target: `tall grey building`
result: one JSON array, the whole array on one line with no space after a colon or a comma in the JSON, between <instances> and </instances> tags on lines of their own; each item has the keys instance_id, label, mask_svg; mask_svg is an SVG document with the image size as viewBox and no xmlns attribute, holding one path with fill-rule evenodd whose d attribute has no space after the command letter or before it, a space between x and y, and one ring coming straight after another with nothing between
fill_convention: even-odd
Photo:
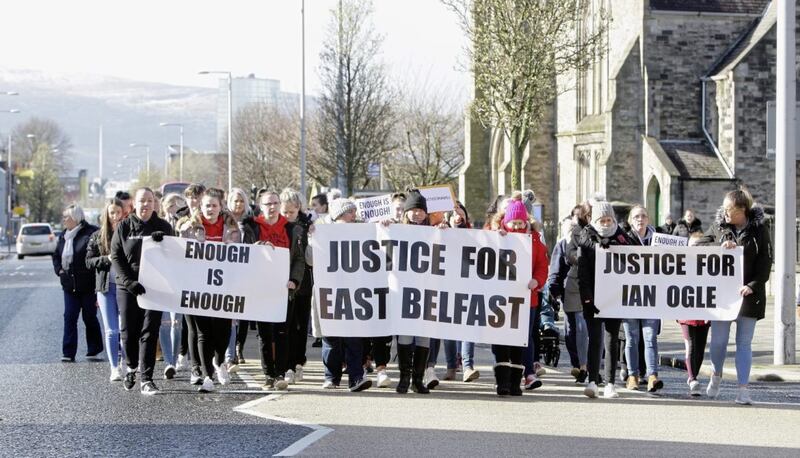
<instances>
[{"instance_id":1,"label":"tall grey building","mask_svg":"<svg viewBox=\"0 0 800 458\"><path fill-rule=\"evenodd\" d=\"M261 103L271 106L282 107L287 103L294 101L299 104L299 96L282 92L280 88L280 82L274 79L256 78L253 73L245 77L233 77L231 86L233 122L235 126L237 113L248 105ZM219 82L219 95L217 101L217 138L219 144L225 144L228 125L228 102L227 98L228 84L227 78L221 78Z\"/></svg>"}]
</instances>

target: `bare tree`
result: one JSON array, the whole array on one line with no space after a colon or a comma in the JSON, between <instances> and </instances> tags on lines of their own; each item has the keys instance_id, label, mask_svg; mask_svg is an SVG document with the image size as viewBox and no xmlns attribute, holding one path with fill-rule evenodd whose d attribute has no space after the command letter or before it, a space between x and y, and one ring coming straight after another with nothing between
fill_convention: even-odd
<instances>
[{"instance_id":1,"label":"bare tree","mask_svg":"<svg viewBox=\"0 0 800 458\"><path fill-rule=\"evenodd\" d=\"M28 162L29 166L26 172L17 175L21 181L18 190L20 201L27 205L29 218L34 222L58 222L62 204L63 190L58 178L55 166L54 155L47 145L41 144Z\"/></svg>"},{"instance_id":2,"label":"bare tree","mask_svg":"<svg viewBox=\"0 0 800 458\"><path fill-rule=\"evenodd\" d=\"M464 159L464 132L463 111L449 94L446 88L424 85L429 89L423 89L406 95L399 110L395 138L396 147L384 163L384 174L394 189L402 189L409 185L420 186L451 183L456 180Z\"/></svg>"},{"instance_id":3,"label":"bare tree","mask_svg":"<svg viewBox=\"0 0 800 458\"><path fill-rule=\"evenodd\" d=\"M227 189L227 154L210 154L194 152L184 152L184 180L193 183L201 183L207 186L213 186Z\"/></svg>"},{"instance_id":4,"label":"bare tree","mask_svg":"<svg viewBox=\"0 0 800 458\"><path fill-rule=\"evenodd\" d=\"M14 160L26 167L30 165L35 153L43 146L54 152L52 156L52 164L57 174L63 174L70 171L71 163L71 152L72 144L68 135L62 131L61 127L54 121L47 119L33 117L13 130L12 135L12 148Z\"/></svg>"},{"instance_id":5,"label":"bare tree","mask_svg":"<svg viewBox=\"0 0 800 458\"><path fill-rule=\"evenodd\" d=\"M320 104L318 140L322 152L314 160L311 172L312 176L326 176L325 170L331 171L336 184L347 196L357 188L367 186L370 181L367 171L370 165L380 163L381 159L391 148L393 121L392 107L394 92L387 79L384 67L379 60L379 56L382 39L375 31L371 22L372 6L371 2L352 0L340 0L338 8L332 11L332 16L320 56L320 75L322 86Z\"/></svg>"},{"instance_id":6,"label":"bare tree","mask_svg":"<svg viewBox=\"0 0 800 458\"><path fill-rule=\"evenodd\" d=\"M238 112L234 124L233 136L235 148L234 175L234 184L248 190L251 185L278 190L288 186L297 187L299 179L299 116L294 109L287 107L280 107L264 104L251 104Z\"/></svg>"},{"instance_id":7,"label":"bare tree","mask_svg":"<svg viewBox=\"0 0 800 458\"><path fill-rule=\"evenodd\" d=\"M586 21L591 0L441 0L457 14L471 45L470 58L476 93L472 111L482 124L503 130L511 146L512 187L519 190L521 169L521 151L538 127L549 107L561 91L568 89L557 85L557 76L576 70L583 70L596 60L603 49L606 28L603 10L596 15L597 20L589 27Z\"/></svg>"}]
</instances>

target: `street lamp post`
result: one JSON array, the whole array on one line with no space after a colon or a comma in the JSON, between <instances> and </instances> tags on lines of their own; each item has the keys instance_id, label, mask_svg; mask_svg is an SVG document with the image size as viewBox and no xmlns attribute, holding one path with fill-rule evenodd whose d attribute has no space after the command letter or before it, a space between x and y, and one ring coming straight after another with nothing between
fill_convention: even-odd
<instances>
[{"instance_id":1,"label":"street lamp post","mask_svg":"<svg viewBox=\"0 0 800 458\"><path fill-rule=\"evenodd\" d=\"M135 143L130 143L129 147L141 147L146 149L146 178L149 182L150 176L150 148L148 144L141 143L137 143L133 142Z\"/></svg>"},{"instance_id":2,"label":"street lamp post","mask_svg":"<svg viewBox=\"0 0 800 458\"><path fill-rule=\"evenodd\" d=\"M12 136L10 132L8 136L7 157L7 217L6 226L7 248L7 252L11 253L11 240L13 236L12 219L13 216L12 207L13 177L12 160ZM7 110L0 110L1 113L17 114L21 111L17 109L11 109ZM0 94L7 95L18 95L18 93L6 91Z\"/></svg>"},{"instance_id":3,"label":"street lamp post","mask_svg":"<svg viewBox=\"0 0 800 458\"><path fill-rule=\"evenodd\" d=\"M227 75L227 84L228 120L227 132L228 138L228 194L232 188L232 75L230 71L202 71L198 73L202 75L213 74L223 74Z\"/></svg>"},{"instance_id":4,"label":"street lamp post","mask_svg":"<svg viewBox=\"0 0 800 458\"><path fill-rule=\"evenodd\" d=\"M164 122L160 123L160 127L179 127L180 137L180 142L179 165L179 181L183 182L183 170L184 148L184 131L183 124L179 123L173 123Z\"/></svg>"}]
</instances>

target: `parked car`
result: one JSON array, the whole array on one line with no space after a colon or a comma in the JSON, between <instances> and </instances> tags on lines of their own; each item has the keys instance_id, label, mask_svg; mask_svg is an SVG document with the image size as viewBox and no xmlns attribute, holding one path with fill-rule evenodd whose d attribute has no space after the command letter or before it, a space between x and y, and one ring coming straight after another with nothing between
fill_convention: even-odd
<instances>
[{"instance_id":1,"label":"parked car","mask_svg":"<svg viewBox=\"0 0 800 458\"><path fill-rule=\"evenodd\" d=\"M46 223L35 223L31 224L25 224L21 227L16 243L17 259L23 259L27 255L52 255L56 249L57 239L51 225Z\"/></svg>"}]
</instances>

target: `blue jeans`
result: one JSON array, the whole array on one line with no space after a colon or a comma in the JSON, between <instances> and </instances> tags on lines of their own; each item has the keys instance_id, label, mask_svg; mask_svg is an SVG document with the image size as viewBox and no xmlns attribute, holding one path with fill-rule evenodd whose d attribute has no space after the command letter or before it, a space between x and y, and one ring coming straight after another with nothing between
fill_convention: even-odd
<instances>
[{"instance_id":1,"label":"blue jeans","mask_svg":"<svg viewBox=\"0 0 800 458\"><path fill-rule=\"evenodd\" d=\"M231 335L229 341L228 346L225 353L225 362L230 362L234 360L236 355L235 351L236 345L236 341L238 333L239 325L239 320L231 320ZM289 369L293 369L293 367Z\"/></svg>"},{"instance_id":2,"label":"blue jeans","mask_svg":"<svg viewBox=\"0 0 800 458\"><path fill-rule=\"evenodd\" d=\"M524 374L525 378L529 375L534 373L533 367L534 363L539 361L539 354L537 346L539 339L539 333L540 307L530 308L530 316L528 334L528 344L523 351L523 364L525 367Z\"/></svg>"},{"instance_id":3,"label":"blue jeans","mask_svg":"<svg viewBox=\"0 0 800 458\"><path fill-rule=\"evenodd\" d=\"M119 310L116 297L116 285L110 281L107 293L96 293L97 302L99 306L101 317L105 331L105 342L107 357L112 368L118 367L120 350Z\"/></svg>"},{"instance_id":4,"label":"blue jeans","mask_svg":"<svg viewBox=\"0 0 800 458\"><path fill-rule=\"evenodd\" d=\"M167 313L163 313L159 333L159 340L165 364L175 366L181 340L182 324L182 314L171 312Z\"/></svg>"},{"instance_id":5,"label":"blue jeans","mask_svg":"<svg viewBox=\"0 0 800 458\"><path fill-rule=\"evenodd\" d=\"M349 382L351 387L364 376L364 370L362 364L362 355L363 349L361 337L322 337L322 357L325 370L325 380L329 380L337 385L340 383L342 375L342 362L346 363Z\"/></svg>"},{"instance_id":6,"label":"blue jeans","mask_svg":"<svg viewBox=\"0 0 800 458\"><path fill-rule=\"evenodd\" d=\"M87 293L81 293L75 294L64 291L64 301L65 307L63 316L64 320L62 347L62 355L69 358L75 358L77 352L78 342L78 335L77 322L80 314L82 314L84 324L86 328L87 351L87 355L96 355L103 351L103 345L101 331L99 322L97 318L96 297L95 292Z\"/></svg>"},{"instance_id":7,"label":"blue jeans","mask_svg":"<svg viewBox=\"0 0 800 458\"><path fill-rule=\"evenodd\" d=\"M444 346L447 369L456 369L457 365L458 341L448 340L444 340ZM428 367L435 367L437 361L442 339L430 339L430 349L428 361Z\"/></svg>"},{"instance_id":8,"label":"blue jeans","mask_svg":"<svg viewBox=\"0 0 800 458\"><path fill-rule=\"evenodd\" d=\"M465 369L469 368L474 369L474 352L475 344L474 342L462 341L461 344L461 348L462 364Z\"/></svg>"},{"instance_id":9,"label":"blue jeans","mask_svg":"<svg viewBox=\"0 0 800 458\"><path fill-rule=\"evenodd\" d=\"M566 312L567 320L565 320L565 342L570 355L572 367L586 367L588 360L588 331L585 320L583 316L583 312Z\"/></svg>"},{"instance_id":10,"label":"blue jeans","mask_svg":"<svg viewBox=\"0 0 800 458\"><path fill-rule=\"evenodd\" d=\"M653 375L658 375L658 353L657 336L660 325L659 319L625 319L623 325L626 340L625 349L625 355L627 363L629 376L634 375L638 376L639 372L639 340L643 337L644 341L646 372L646 377ZM640 334L640 323L641 325L641 335Z\"/></svg>"},{"instance_id":11,"label":"blue jeans","mask_svg":"<svg viewBox=\"0 0 800 458\"><path fill-rule=\"evenodd\" d=\"M737 380L739 385L748 385L752 361L752 350L751 345L757 320L754 318L740 316L735 320L736 324L736 330L735 341L736 345L735 360L735 364L737 375ZM714 374L721 375L726 356L730 330L732 321L711 321L711 339L710 352L712 363L712 367Z\"/></svg>"}]
</instances>

